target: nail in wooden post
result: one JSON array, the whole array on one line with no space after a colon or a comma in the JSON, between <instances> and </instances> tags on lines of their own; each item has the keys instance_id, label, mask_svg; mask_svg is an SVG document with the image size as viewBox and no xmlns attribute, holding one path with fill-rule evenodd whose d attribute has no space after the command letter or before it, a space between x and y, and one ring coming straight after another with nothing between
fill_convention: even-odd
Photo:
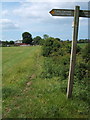
<instances>
[{"instance_id":1,"label":"nail in wooden post","mask_svg":"<svg viewBox=\"0 0 90 120\"><path fill-rule=\"evenodd\" d=\"M76 57L76 49L77 43L78 33L79 19L79 14L80 6L75 6L74 17L74 24L73 28L74 26L73 30L72 43L71 55L70 62L70 67L69 74L68 83L67 92L67 96L69 99L72 95L73 86L74 74L75 65Z\"/></svg>"}]
</instances>

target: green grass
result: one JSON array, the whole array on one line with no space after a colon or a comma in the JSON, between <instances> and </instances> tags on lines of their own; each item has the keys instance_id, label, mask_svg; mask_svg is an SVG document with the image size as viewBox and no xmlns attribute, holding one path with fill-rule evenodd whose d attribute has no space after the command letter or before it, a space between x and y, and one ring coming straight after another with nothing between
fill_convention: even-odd
<instances>
[{"instance_id":1,"label":"green grass","mask_svg":"<svg viewBox=\"0 0 90 120\"><path fill-rule=\"evenodd\" d=\"M44 68L43 69L44 58L41 54L41 47L39 46L34 46L30 47L4 47L3 50L3 58L2 56L3 62L2 60L3 70L2 68L3 74L2 84L3 90L2 88L3 93L3 97L2 106L3 104L2 110L2 114L3 118L85 118L89 117L86 103L81 100L74 98L68 100L66 97L66 93L62 93L61 88L63 85L65 81L60 80L60 78L59 77L47 78L42 78L41 75Z\"/></svg>"},{"instance_id":2,"label":"green grass","mask_svg":"<svg viewBox=\"0 0 90 120\"><path fill-rule=\"evenodd\" d=\"M84 48L88 43L77 43L77 44L80 48Z\"/></svg>"}]
</instances>

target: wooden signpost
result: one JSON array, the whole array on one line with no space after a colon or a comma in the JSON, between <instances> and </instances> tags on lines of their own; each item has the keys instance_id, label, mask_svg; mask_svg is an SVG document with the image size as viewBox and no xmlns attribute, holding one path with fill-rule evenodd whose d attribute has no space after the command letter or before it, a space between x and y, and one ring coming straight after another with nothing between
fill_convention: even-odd
<instances>
[{"instance_id":1,"label":"wooden signpost","mask_svg":"<svg viewBox=\"0 0 90 120\"><path fill-rule=\"evenodd\" d=\"M69 9L52 9L50 12L51 15L54 16L74 16L74 14L75 10ZM79 10L79 17L85 17L90 18L90 11L86 10ZM75 7L80 7L78 6L77 6Z\"/></svg>"},{"instance_id":2,"label":"wooden signpost","mask_svg":"<svg viewBox=\"0 0 90 120\"><path fill-rule=\"evenodd\" d=\"M72 47L71 52L70 65L69 76L68 81L67 92L67 96L69 99L72 95L73 86L74 74L75 65L76 59L76 51L77 43L78 33L79 21L79 17L83 17L90 18L90 10L80 10L80 6L75 6L75 10L69 9L52 9L50 12L51 15L54 16L74 16L73 32L72 39Z\"/></svg>"}]
</instances>

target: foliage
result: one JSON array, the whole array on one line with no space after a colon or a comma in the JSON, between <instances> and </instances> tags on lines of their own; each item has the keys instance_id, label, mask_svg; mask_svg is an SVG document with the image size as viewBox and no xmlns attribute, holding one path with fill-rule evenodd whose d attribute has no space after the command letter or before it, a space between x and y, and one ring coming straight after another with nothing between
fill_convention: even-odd
<instances>
[{"instance_id":1,"label":"foliage","mask_svg":"<svg viewBox=\"0 0 90 120\"><path fill-rule=\"evenodd\" d=\"M10 41L9 43L10 45L14 44L14 41Z\"/></svg>"},{"instance_id":2,"label":"foliage","mask_svg":"<svg viewBox=\"0 0 90 120\"><path fill-rule=\"evenodd\" d=\"M6 47L8 45L14 45L14 41L2 41L2 47Z\"/></svg>"},{"instance_id":3,"label":"foliage","mask_svg":"<svg viewBox=\"0 0 90 120\"><path fill-rule=\"evenodd\" d=\"M79 81L87 77L88 73L88 65L82 62L83 63L80 63L76 64L76 77Z\"/></svg>"},{"instance_id":4,"label":"foliage","mask_svg":"<svg viewBox=\"0 0 90 120\"><path fill-rule=\"evenodd\" d=\"M76 54L80 53L81 51L81 47L78 45L77 44L76 50Z\"/></svg>"},{"instance_id":5,"label":"foliage","mask_svg":"<svg viewBox=\"0 0 90 120\"><path fill-rule=\"evenodd\" d=\"M42 49L43 49L42 52L43 56L47 56L45 57L49 56L55 52L59 51L58 50L61 46L60 42L56 39L51 37L50 37L46 39Z\"/></svg>"},{"instance_id":6,"label":"foliage","mask_svg":"<svg viewBox=\"0 0 90 120\"><path fill-rule=\"evenodd\" d=\"M61 39L57 38L55 38L56 40L61 41Z\"/></svg>"},{"instance_id":7,"label":"foliage","mask_svg":"<svg viewBox=\"0 0 90 120\"><path fill-rule=\"evenodd\" d=\"M68 73L69 69L68 70L69 66L69 58L68 54L66 58L66 56L61 56L63 57L59 56L60 57L56 56L58 57L53 57L45 58L44 65L44 70L42 74L42 77L46 78L59 77L59 75L62 80L67 78L68 77Z\"/></svg>"},{"instance_id":8,"label":"foliage","mask_svg":"<svg viewBox=\"0 0 90 120\"><path fill-rule=\"evenodd\" d=\"M75 80L74 85L75 83L74 90L74 96L80 99L81 100L85 101L88 105L88 109L89 108L90 102L90 93L89 95L90 91L90 86L89 88L90 82L90 74L89 76L90 70L90 65L89 67L90 60L89 55L90 51L89 48L89 44L85 44L87 45L83 44L86 46L83 46L81 52L80 56L78 56L78 63L76 64L75 75Z\"/></svg>"},{"instance_id":9,"label":"foliage","mask_svg":"<svg viewBox=\"0 0 90 120\"><path fill-rule=\"evenodd\" d=\"M87 62L90 61L90 43L88 43L82 51L82 55L83 59Z\"/></svg>"},{"instance_id":10,"label":"foliage","mask_svg":"<svg viewBox=\"0 0 90 120\"><path fill-rule=\"evenodd\" d=\"M90 61L89 56L88 58L90 52L87 44L85 47L80 45L80 43L77 47L76 53L77 55L77 62L75 70L74 82L73 99L77 99L86 103L84 104L87 106L87 110L85 114L89 113L90 100L90 96L89 91L90 93L90 86L89 88L90 82L89 83L90 79L90 74L89 76L90 70L89 65ZM67 85L67 81L66 83L68 76L69 66L69 62L71 47L70 42L69 44L67 41L63 42L61 48L59 48L57 53L59 54L57 56L54 50L53 53L55 56L48 55L50 56L45 57L44 68L45 68L42 74L42 77L45 78L53 79L53 77L59 77L59 82L61 79L61 85L60 90L64 93L66 93ZM53 47L50 49L53 50ZM52 46L54 45L52 44L51 44Z\"/></svg>"},{"instance_id":11,"label":"foliage","mask_svg":"<svg viewBox=\"0 0 90 120\"><path fill-rule=\"evenodd\" d=\"M25 32L23 33L22 34L22 38L23 38L22 42L28 44L32 44L32 36L29 32Z\"/></svg>"},{"instance_id":12,"label":"foliage","mask_svg":"<svg viewBox=\"0 0 90 120\"><path fill-rule=\"evenodd\" d=\"M45 39L41 39L39 43L39 45L42 45L40 46L44 45L45 41Z\"/></svg>"},{"instance_id":13,"label":"foliage","mask_svg":"<svg viewBox=\"0 0 90 120\"><path fill-rule=\"evenodd\" d=\"M51 56L57 56L61 55L62 56L68 54L72 53L71 52L71 45L69 41L60 41L60 39L58 38L54 38L50 37L46 39L45 38L45 43L43 45L42 51L42 55L46 57ZM77 45L76 51L76 55L77 54L81 52L81 47Z\"/></svg>"},{"instance_id":14,"label":"foliage","mask_svg":"<svg viewBox=\"0 0 90 120\"><path fill-rule=\"evenodd\" d=\"M89 39L81 39L77 42L80 43L88 43L89 41Z\"/></svg>"},{"instance_id":15,"label":"foliage","mask_svg":"<svg viewBox=\"0 0 90 120\"><path fill-rule=\"evenodd\" d=\"M33 38L33 44L35 45L39 45L41 40L41 37L39 36L35 36L37 37Z\"/></svg>"},{"instance_id":16,"label":"foliage","mask_svg":"<svg viewBox=\"0 0 90 120\"><path fill-rule=\"evenodd\" d=\"M43 35L43 39L45 39L49 38L49 35L45 34Z\"/></svg>"}]
</instances>

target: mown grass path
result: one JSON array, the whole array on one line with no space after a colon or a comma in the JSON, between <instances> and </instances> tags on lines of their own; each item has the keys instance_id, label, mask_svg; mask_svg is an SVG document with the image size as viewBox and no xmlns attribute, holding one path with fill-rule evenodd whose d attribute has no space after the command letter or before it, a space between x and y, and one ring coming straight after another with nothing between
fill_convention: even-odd
<instances>
[{"instance_id":1,"label":"mown grass path","mask_svg":"<svg viewBox=\"0 0 90 120\"><path fill-rule=\"evenodd\" d=\"M44 68L43 69L43 64L44 58L41 54L41 47L39 46L34 46L30 47L7 47L3 48L3 55L2 59L3 59L2 63L3 67L2 71L3 73L2 85L3 89L3 100L2 114L3 118L83 118L88 117L87 110L87 108L83 108L83 106L85 106L83 101L76 100L67 100L66 98L66 94L62 93L60 90L61 86L63 86L64 82L65 81L60 81L60 79L59 77L47 78L42 78L41 75Z\"/></svg>"},{"instance_id":2,"label":"mown grass path","mask_svg":"<svg viewBox=\"0 0 90 120\"><path fill-rule=\"evenodd\" d=\"M38 46L36 47L17 47L7 48L3 48L2 52L3 54L2 61L3 65L2 69L3 77L2 83L3 89L3 98L6 99L2 101L4 102L3 108L3 112L4 112L3 116L5 116L10 117L8 116L9 114L7 113L11 111L10 107L10 103L12 103L11 108L15 109L14 108L14 102L17 100L13 101L13 99L18 98L18 96L20 96L21 100L23 96L26 97L26 94L22 95L25 90L26 88L27 90L27 87L31 79L35 79L36 78L39 73L40 75L40 64L37 63L41 61L39 60L40 52L40 47ZM15 114L14 112L15 116L17 112L18 114L18 109ZM7 105L8 107L4 106ZM23 101L24 103L24 98Z\"/></svg>"}]
</instances>

